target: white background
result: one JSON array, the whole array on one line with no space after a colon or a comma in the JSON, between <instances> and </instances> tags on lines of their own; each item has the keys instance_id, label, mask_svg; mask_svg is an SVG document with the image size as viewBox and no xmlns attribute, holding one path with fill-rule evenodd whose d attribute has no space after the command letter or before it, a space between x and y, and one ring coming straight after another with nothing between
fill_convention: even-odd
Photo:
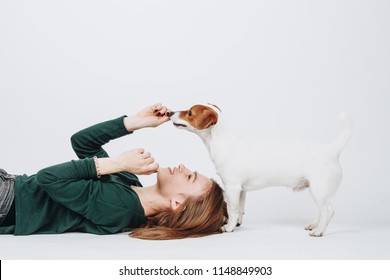
<instances>
[{"instance_id":1,"label":"white background","mask_svg":"<svg viewBox=\"0 0 390 280\"><path fill-rule=\"evenodd\" d=\"M389 108L390 100L390 1L353 1L90 1L84 0L38 1L0 1L0 167L14 174L33 174L43 167L75 158L68 139L74 132L98 122L135 112L155 102L161 102L174 110L185 109L198 102L218 104L232 129L244 136L265 140L298 139L326 143L334 141L340 133L339 112L346 111L353 121L354 131L340 158L344 173L344 179L334 199L335 215L323 240L309 238L302 228L317 216L317 210L308 192L296 194L285 188L270 188L248 194L244 225L233 234L180 242L194 251L181 252L181 258L202 258L203 249L207 258L390 258L390 246L388 236L390 229L390 188L389 184L390 158ZM108 245L104 253L94 246L104 240L107 244L125 244L142 252L140 258L174 258L179 255L174 242L146 243L120 235L104 237L76 234L66 234L60 236L0 237L3 258L138 258L124 251L110 252ZM177 129L168 123L156 129L146 129L110 143L105 148L112 155L129 149L142 147L151 152L161 166L175 166L180 163L211 177L217 178L203 143L196 135ZM33 247L20 253L15 244L47 244L53 242L63 254L54 254L50 246ZM141 177L145 187L153 182L155 176ZM212 250L206 250L210 244L219 244ZM85 253L73 255L77 248ZM253 247L260 240L266 243Z\"/></svg>"}]
</instances>

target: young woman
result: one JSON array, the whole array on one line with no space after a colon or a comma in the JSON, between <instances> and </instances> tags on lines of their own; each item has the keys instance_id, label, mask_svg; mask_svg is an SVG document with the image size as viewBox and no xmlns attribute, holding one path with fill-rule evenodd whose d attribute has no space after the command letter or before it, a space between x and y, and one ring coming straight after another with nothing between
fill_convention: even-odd
<instances>
[{"instance_id":1,"label":"young woman","mask_svg":"<svg viewBox=\"0 0 390 280\"><path fill-rule=\"evenodd\" d=\"M31 176L24 175L14 176L0 169L0 233L20 235L43 233L85 232L96 234L109 234L132 230L129 236L145 239L176 239L190 237L198 237L218 233L226 220L226 207L221 189L216 182L199 173L189 170L182 164L173 168L161 168L150 154L142 149L134 149L110 158L102 146L112 140L130 134L139 129L147 127L156 127L168 121L170 112L165 106L157 104L144 109L132 116L125 116L98 124L80 131L71 137L72 146L79 159L46 168ZM136 175L146 175L157 172L157 181L154 185L143 188Z\"/></svg>"}]
</instances>

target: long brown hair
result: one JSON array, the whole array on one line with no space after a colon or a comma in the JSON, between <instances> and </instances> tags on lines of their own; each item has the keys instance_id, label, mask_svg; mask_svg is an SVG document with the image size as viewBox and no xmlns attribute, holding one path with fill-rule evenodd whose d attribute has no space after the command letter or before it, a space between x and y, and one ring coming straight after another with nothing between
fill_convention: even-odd
<instances>
[{"instance_id":1,"label":"long brown hair","mask_svg":"<svg viewBox=\"0 0 390 280\"><path fill-rule=\"evenodd\" d=\"M222 227L227 219L226 203L224 202L223 192L218 183L212 180L213 184L210 190L204 195L197 197L188 198L178 209L161 212L147 218L147 222L142 226L133 230L129 235L135 238L153 240L159 240L180 239L190 237L200 237L208 235L220 233Z\"/></svg>"}]
</instances>

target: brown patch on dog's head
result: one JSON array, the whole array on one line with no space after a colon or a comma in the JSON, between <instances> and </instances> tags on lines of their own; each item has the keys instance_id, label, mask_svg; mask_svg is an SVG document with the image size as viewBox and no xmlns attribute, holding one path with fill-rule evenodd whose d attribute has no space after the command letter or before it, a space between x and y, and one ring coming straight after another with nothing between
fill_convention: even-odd
<instances>
[{"instance_id":1,"label":"brown patch on dog's head","mask_svg":"<svg viewBox=\"0 0 390 280\"><path fill-rule=\"evenodd\" d=\"M207 106L201 105L194 105L188 110L180 112L179 117L184 120L188 122L190 125L199 130L207 129L208 128L213 125L215 125L218 121L218 114L211 108Z\"/></svg>"}]
</instances>

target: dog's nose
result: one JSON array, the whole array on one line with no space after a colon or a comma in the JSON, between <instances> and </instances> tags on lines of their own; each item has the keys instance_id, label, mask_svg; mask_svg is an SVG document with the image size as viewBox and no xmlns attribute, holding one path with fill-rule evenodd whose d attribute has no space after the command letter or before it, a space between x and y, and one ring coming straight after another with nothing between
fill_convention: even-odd
<instances>
[{"instance_id":1,"label":"dog's nose","mask_svg":"<svg viewBox=\"0 0 390 280\"><path fill-rule=\"evenodd\" d=\"M167 111L166 116L170 117L176 113L174 112L168 112Z\"/></svg>"}]
</instances>

